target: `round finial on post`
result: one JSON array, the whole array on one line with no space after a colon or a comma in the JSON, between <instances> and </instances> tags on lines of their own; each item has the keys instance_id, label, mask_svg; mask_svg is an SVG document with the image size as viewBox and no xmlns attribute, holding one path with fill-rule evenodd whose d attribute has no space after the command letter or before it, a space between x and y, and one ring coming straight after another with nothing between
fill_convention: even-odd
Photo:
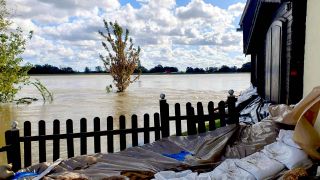
<instances>
[{"instance_id":1,"label":"round finial on post","mask_svg":"<svg viewBox=\"0 0 320 180\"><path fill-rule=\"evenodd\" d=\"M11 129L18 129L18 122L17 121L13 121L11 124Z\"/></svg>"},{"instance_id":2,"label":"round finial on post","mask_svg":"<svg viewBox=\"0 0 320 180\"><path fill-rule=\"evenodd\" d=\"M232 89L231 88L228 92L230 96L233 96L234 94L234 90Z\"/></svg>"},{"instance_id":3,"label":"round finial on post","mask_svg":"<svg viewBox=\"0 0 320 180\"><path fill-rule=\"evenodd\" d=\"M165 99L165 94L163 93L160 94L160 99L163 100Z\"/></svg>"}]
</instances>

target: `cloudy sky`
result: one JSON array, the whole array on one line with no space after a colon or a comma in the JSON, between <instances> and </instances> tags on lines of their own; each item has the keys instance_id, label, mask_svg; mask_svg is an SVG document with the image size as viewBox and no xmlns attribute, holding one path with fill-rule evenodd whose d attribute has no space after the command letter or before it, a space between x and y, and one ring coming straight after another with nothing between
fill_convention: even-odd
<instances>
[{"instance_id":1,"label":"cloudy sky","mask_svg":"<svg viewBox=\"0 0 320 180\"><path fill-rule=\"evenodd\" d=\"M150 68L158 64L166 66L175 66L182 70L189 66L198 67L220 66L225 64L240 66L249 60L242 53L242 33L237 31L239 20L245 4L245 0L7 0L8 7L13 13L12 20L26 31L33 30L35 34L28 44L23 56L27 62L34 64L51 64L57 66L69 66L81 72L87 66L92 68L102 64L99 58L99 53L106 54L101 45L102 39L97 30L104 30L103 19L110 21L116 21L121 25L129 29L135 44L142 47L141 60L143 66Z\"/></svg>"}]
</instances>

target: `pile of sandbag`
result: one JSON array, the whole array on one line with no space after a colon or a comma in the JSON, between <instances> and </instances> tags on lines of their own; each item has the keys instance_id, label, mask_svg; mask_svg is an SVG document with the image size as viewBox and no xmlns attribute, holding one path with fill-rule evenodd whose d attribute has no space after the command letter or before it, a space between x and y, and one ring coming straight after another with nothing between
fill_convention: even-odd
<instances>
[{"instance_id":1,"label":"pile of sandbag","mask_svg":"<svg viewBox=\"0 0 320 180\"><path fill-rule=\"evenodd\" d=\"M292 139L293 131L289 130L280 130L279 137L278 135L277 141L264 147L262 151L257 152L246 157L239 159L227 159L224 161L212 171L207 173L202 173L198 174L189 170L184 171L180 172L166 171L162 171L155 174L155 180L174 179L199 180L222 179L243 179L252 180L256 179L260 180L265 179L272 178L277 176L279 172L286 168L291 170L298 167L302 167L306 168L311 166L312 163L308 156Z\"/></svg>"},{"instance_id":2,"label":"pile of sandbag","mask_svg":"<svg viewBox=\"0 0 320 180\"><path fill-rule=\"evenodd\" d=\"M283 124L295 126L294 131L281 129L275 142L264 146L262 150L245 157L238 159L226 159L218 166L210 172L198 174L190 171L181 172L177 175L174 171L169 173L163 172L155 173L155 179L183 179L194 180L225 179L259 179L272 179L277 177L286 169L291 170L284 174L282 178L296 179L300 176L307 176L307 172L305 170L313 165L313 162L308 158L310 157L315 160L320 160L320 154L318 150L320 146L320 138L319 131L316 129L317 119L320 120L319 114L320 106L320 87L315 87L314 90L295 106L280 105L270 106L270 116L262 121L271 121ZM235 143L235 147L247 149L245 143L241 142L241 146ZM239 104L249 101L248 99L240 98ZM317 174L311 174L312 176L319 175L319 166L318 168ZM247 94L255 94L251 92L247 92Z\"/></svg>"},{"instance_id":3,"label":"pile of sandbag","mask_svg":"<svg viewBox=\"0 0 320 180\"><path fill-rule=\"evenodd\" d=\"M188 169L194 170L200 172L207 172L212 170L220 164L221 160L228 158L240 158L245 157L257 151L276 140L279 130L274 126L272 121L263 121L251 126L238 126L234 124L219 128L213 131L208 132L196 135L186 136L172 136L159 140L155 142L138 147L132 147L120 152L110 154L100 153L92 155L78 156L64 160L49 174L46 177L54 179L62 179L60 178L72 179L77 178L88 179L92 178L97 179L101 179L120 175L130 177L139 175L143 176L163 171L169 170L180 171ZM42 173L49 165L45 163L41 163L25 169L26 172L33 172ZM165 178L169 173L165 173ZM209 165L204 167L201 165Z\"/></svg>"}]
</instances>

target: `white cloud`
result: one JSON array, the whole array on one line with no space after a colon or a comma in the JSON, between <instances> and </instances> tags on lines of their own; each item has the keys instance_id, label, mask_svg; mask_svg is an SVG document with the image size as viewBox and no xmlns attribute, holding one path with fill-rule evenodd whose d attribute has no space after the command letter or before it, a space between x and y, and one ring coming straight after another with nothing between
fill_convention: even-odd
<instances>
[{"instance_id":1,"label":"white cloud","mask_svg":"<svg viewBox=\"0 0 320 180\"><path fill-rule=\"evenodd\" d=\"M216 6L214 6L210 4L205 3L203 0L192 0L187 6L183 7L179 7L176 9L176 13L178 17L182 19L186 19L203 18L211 20L218 20L226 16L228 16L225 10L222 9Z\"/></svg>"},{"instance_id":2,"label":"white cloud","mask_svg":"<svg viewBox=\"0 0 320 180\"><path fill-rule=\"evenodd\" d=\"M239 3L241 2L234 4L229 6L228 9L229 13L230 12L235 16L240 16L242 13L245 6L245 4L243 3Z\"/></svg>"},{"instance_id":3,"label":"white cloud","mask_svg":"<svg viewBox=\"0 0 320 180\"><path fill-rule=\"evenodd\" d=\"M242 54L242 32L236 32L237 20L241 14L245 3L238 3L231 5L226 9L207 3L202 0L191 0L186 6L177 6L175 0L137 0L141 5L140 9L128 4L121 6L119 0L92 0L88 1L68 0L61 1L41 0L11 0L7 3L14 13L13 21L27 31L34 30L34 37L30 42L24 55L26 61L36 64L52 64L58 66L71 66L78 70L83 70L85 66L94 67L101 64L98 57L99 53L106 53L101 46L102 39L97 32L104 29L102 20L117 21L123 26L129 29L136 45L140 45L142 49L141 61L144 66L150 68L158 64L176 66L182 70L189 66L205 67L210 66L219 66L224 64L240 66L246 59Z\"/></svg>"},{"instance_id":4,"label":"white cloud","mask_svg":"<svg viewBox=\"0 0 320 180\"><path fill-rule=\"evenodd\" d=\"M137 2L142 3L147 3L151 0L136 0Z\"/></svg>"}]
</instances>

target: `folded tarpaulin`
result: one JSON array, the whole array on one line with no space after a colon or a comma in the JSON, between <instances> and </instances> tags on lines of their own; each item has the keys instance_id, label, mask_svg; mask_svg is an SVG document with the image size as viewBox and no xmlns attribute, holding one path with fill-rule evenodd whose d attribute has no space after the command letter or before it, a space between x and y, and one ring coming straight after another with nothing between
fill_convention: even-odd
<instances>
[{"instance_id":1,"label":"folded tarpaulin","mask_svg":"<svg viewBox=\"0 0 320 180\"><path fill-rule=\"evenodd\" d=\"M275 178L280 175L285 166L289 169L300 167L309 168L312 164L312 163L305 152L298 147L296 149L296 144L292 144L292 138L293 131L281 129L276 142L270 144L265 146L262 151L257 152L241 159L226 159L219 165L208 172L198 174L190 170L181 172L168 171L164 171L158 172L155 176L156 180L168 179L205 180L221 180L228 179L233 180L242 179L247 180L262 179L266 179ZM289 144L285 144L285 142ZM291 146L287 145L290 144Z\"/></svg>"},{"instance_id":2,"label":"folded tarpaulin","mask_svg":"<svg viewBox=\"0 0 320 180\"><path fill-rule=\"evenodd\" d=\"M120 177L121 172L126 171L141 171L157 173L158 172L170 169L174 169L181 166L187 166L192 167L197 165L215 163L219 162L226 156L225 152L226 148L230 144L240 144L247 141L238 137L239 133L238 131L246 129L248 135L241 137L245 138L249 137L256 138L259 133L264 132L263 138L275 140L278 130L274 128L270 128L272 123L268 121L266 122L260 122L258 127L231 125L198 135L186 136L172 136L158 140L158 141L138 147L132 147L120 152L107 154L105 153L101 153L90 155L78 156L64 160L45 177L54 179L59 178L63 178L100 179L115 176ZM189 152L193 154L192 156L188 156L184 161L179 161L175 159L164 156L161 154L174 154L182 151ZM232 150L234 155L238 154L247 155L254 152L254 147L263 147L268 141L262 141L260 136L251 148L250 146L251 151L249 153L237 152L236 151L240 150L236 148ZM25 169L24 171L41 173L48 167L48 163L41 163ZM236 158L241 158L241 156L237 156Z\"/></svg>"},{"instance_id":3,"label":"folded tarpaulin","mask_svg":"<svg viewBox=\"0 0 320 180\"><path fill-rule=\"evenodd\" d=\"M268 108L271 104L267 102L258 95L256 87L253 87L252 84L249 88L240 93L240 94L237 99L236 106L237 110L239 113L239 121L240 123L249 124L254 124L260 121L269 115L269 111Z\"/></svg>"}]
</instances>

